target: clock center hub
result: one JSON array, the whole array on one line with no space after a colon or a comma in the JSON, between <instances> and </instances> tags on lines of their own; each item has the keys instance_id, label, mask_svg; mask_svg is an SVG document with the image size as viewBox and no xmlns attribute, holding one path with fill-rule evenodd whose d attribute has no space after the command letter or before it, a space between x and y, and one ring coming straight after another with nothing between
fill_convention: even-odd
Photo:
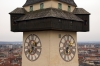
<instances>
[{"instance_id":1,"label":"clock center hub","mask_svg":"<svg viewBox=\"0 0 100 66\"><path fill-rule=\"evenodd\" d=\"M36 50L37 45L35 41L33 40L31 40L30 43L30 48L29 51L30 49L29 53L32 55L35 54L37 49Z\"/></svg>"}]
</instances>

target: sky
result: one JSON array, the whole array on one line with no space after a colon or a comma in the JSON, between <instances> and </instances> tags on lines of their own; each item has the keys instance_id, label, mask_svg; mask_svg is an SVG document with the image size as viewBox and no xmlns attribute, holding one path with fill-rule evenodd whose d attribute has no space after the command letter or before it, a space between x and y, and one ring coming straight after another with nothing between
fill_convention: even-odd
<instances>
[{"instance_id":1,"label":"sky","mask_svg":"<svg viewBox=\"0 0 100 66\"><path fill-rule=\"evenodd\" d=\"M89 12L91 13L90 18L90 31L88 32L78 32L77 35L77 41L84 41L82 42L91 41L100 41L100 25L99 27L100 23L100 15L99 17L100 13L100 0L74 0L76 3L78 7L79 8L83 8ZM26 1L27 0L0 0L0 41L22 41L23 39L23 34L24 33L20 32L15 33L17 32L11 32L10 29L10 17L9 12L13 11L14 9L18 7L22 7Z\"/></svg>"}]
</instances>

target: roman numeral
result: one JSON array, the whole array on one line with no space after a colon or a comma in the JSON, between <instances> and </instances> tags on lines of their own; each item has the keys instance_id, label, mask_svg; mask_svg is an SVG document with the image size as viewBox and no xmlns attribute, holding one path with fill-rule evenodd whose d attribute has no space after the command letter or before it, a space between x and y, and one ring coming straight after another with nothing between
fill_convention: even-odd
<instances>
[{"instance_id":1,"label":"roman numeral","mask_svg":"<svg viewBox=\"0 0 100 66\"><path fill-rule=\"evenodd\" d=\"M28 57L29 60L30 58L30 54L29 53L27 57Z\"/></svg>"},{"instance_id":2,"label":"roman numeral","mask_svg":"<svg viewBox=\"0 0 100 66\"><path fill-rule=\"evenodd\" d=\"M31 61L33 61L33 56L31 54Z\"/></svg>"},{"instance_id":3,"label":"roman numeral","mask_svg":"<svg viewBox=\"0 0 100 66\"><path fill-rule=\"evenodd\" d=\"M27 49L25 52L25 54L28 54L29 53Z\"/></svg>"},{"instance_id":4,"label":"roman numeral","mask_svg":"<svg viewBox=\"0 0 100 66\"><path fill-rule=\"evenodd\" d=\"M72 48L71 51L71 52L74 56L75 54L75 50L74 52Z\"/></svg>"},{"instance_id":5,"label":"roman numeral","mask_svg":"<svg viewBox=\"0 0 100 66\"><path fill-rule=\"evenodd\" d=\"M39 55L41 53L38 51L36 51L36 54Z\"/></svg>"},{"instance_id":6,"label":"roman numeral","mask_svg":"<svg viewBox=\"0 0 100 66\"><path fill-rule=\"evenodd\" d=\"M60 43L63 44L65 43L61 41Z\"/></svg>"},{"instance_id":7,"label":"roman numeral","mask_svg":"<svg viewBox=\"0 0 100 66\"><path fill-rule=\"evenodd\" d=\"M33 33L31 37L32 39L33 40L34 40L34 36Z\"/></svg>"},{"instance_id":8,"label":"roman numeral","mask_svg":"<svg viewBox=\"0 0 100 66\"><path fill-rule=\"evenodd\" d=\"M62 50L65 48L63 47L58 48L61 50Z\"/></svg>"},{"instance_id":9,"label":"roman numeral","mask_svg":"<svg viewBox=\"0 0 100 66\"><path fill-rule=\"evenodd\" d=\"M41 49L41 46L38 46L35 48L40 49Z\"/></svg>"},{"instance_id":10,"label":"roman numeral","mask_svg":"<svg viewBox=\"0 0 100 66\"><path fill-rule=\"evenodd\" d=\"M35 43L38 44L41 42L39 41L37 42Z\"/></svg>"},{"instance_id":11,"label":"roman numeral","mask_svg":"<svg viewBox=\"0 0 100 66\"><path fill-rule=\"evenodd\" d=\"M66 60L66 55L64 55L64 59Z\"/></svg>"},{"instance_id":12,"label":"roman numeral","mask_svg":"<svg viewBox=\"0 0 100 66\"><path fill-rule=\"evenodd\" d=\"M64 53L64 51L60 52L61 56L63 57Z\"/></svg>"},{"instance_id":13,"label":"roman numeral","mask_svg":"<svg viewBox=\"0 0 100 66\"><path fill-rule=\"evenodd\" d=\"M23 47L26 49L28 49L28 46Z\"/></svg>"},{"instance_id":14,"label":"roman numeral","mask_svg":"<svg viewBox=\"0 0 100 66\"><path fill-rule=\"evenodd\" d=\"M67 55L67 58L69 62L69 55Z\"/></svg>"}]
</instances>

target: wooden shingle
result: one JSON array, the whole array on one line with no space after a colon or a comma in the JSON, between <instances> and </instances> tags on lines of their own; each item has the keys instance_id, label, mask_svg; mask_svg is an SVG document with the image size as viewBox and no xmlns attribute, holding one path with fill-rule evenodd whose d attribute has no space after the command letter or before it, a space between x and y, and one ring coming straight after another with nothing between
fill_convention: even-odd
<instances>
[{"instance_id":1,"label":"wooden shingle","mask_svg":"<svg viewBox=\"0 0 100 66\"><path fill-rule=\"evenodd\" d=\"M75 2L73 1L75 0L57 0L65 3L66 3L70 5L77 6Z\"/></svg>"},{"instance_id":2,"label":"wooden shingle","mask_svg":"<svg viewBox=\"0 0 100 66\"><path fill-rule=\"evenodd\" d=\"M75 8L73 12L75 14L91 14L85 10L86 9L80 8Z\"/></svg>"},{"instance_id":3,"label":"wooden shingle","mask_svg":"<svg viewBox=\"0 0 100 66\"><path fill-rule=\"evenodd\" d=\"M17 8L15 9L11 12L8 14L25 14L26 13L25 9L21 8Z\"/></svg>"},{"instance_id":4,"label":"wooden shingle","mask_svg":"<svg viewBox=\"0 0 100 66\"><path fill-rule=\"evenodd\" d=\"M31 5L37 3L46 1L46 0L27 0L26 3L23 6L28 6L28 5ZM75 3L74 0L56 0L62 2L69 4L69 5L77 6ZM48 1L48 0L47 0Z\"/></svg>"},{"instance_id":5,"label":"wooden shingle","mask_svg":"<svg viewBox=\"0 0 100 66\"><path fill-rule=\"evenodd\" d=\"M64 11L59 9L51 8L47 8L49 9L44 9L31 12L29 12L17 20L18 21L28 20L35 19L48 17L52 17L64 19L78 21L84 21L72 13L70 12Z\"/></svg>"}]
</instances>

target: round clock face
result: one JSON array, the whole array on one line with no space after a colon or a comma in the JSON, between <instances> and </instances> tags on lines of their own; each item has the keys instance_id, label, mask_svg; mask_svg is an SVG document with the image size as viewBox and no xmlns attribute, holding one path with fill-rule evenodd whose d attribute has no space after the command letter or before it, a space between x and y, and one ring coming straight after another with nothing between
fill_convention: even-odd
<instances>
[{"instance_id":1,"label":"round clock face","mask_svg":"<svg viewBox=\"0 0 100 66\"><path fill-rule=\"evenodd\" d=\"M76 50L76 44L74 38L70 35L64 35L60 41L59 48L59 52L61 56L62 59L68 62L72 60L74 58Z\"/></svg>"},{"instance_id":2,"label":"round clock face","mask_svg":"<svg viewBox=\"0 0 100 66\"><path fill-rule=\"evenodd\" d=\"M38 36L34 34L30 34L26 39L24 45L24 51L27 58L28 59L31 61L34 61L38 59L41 53L41 46L42 48L41 42Z\"/></svg>"}]
</instances>

